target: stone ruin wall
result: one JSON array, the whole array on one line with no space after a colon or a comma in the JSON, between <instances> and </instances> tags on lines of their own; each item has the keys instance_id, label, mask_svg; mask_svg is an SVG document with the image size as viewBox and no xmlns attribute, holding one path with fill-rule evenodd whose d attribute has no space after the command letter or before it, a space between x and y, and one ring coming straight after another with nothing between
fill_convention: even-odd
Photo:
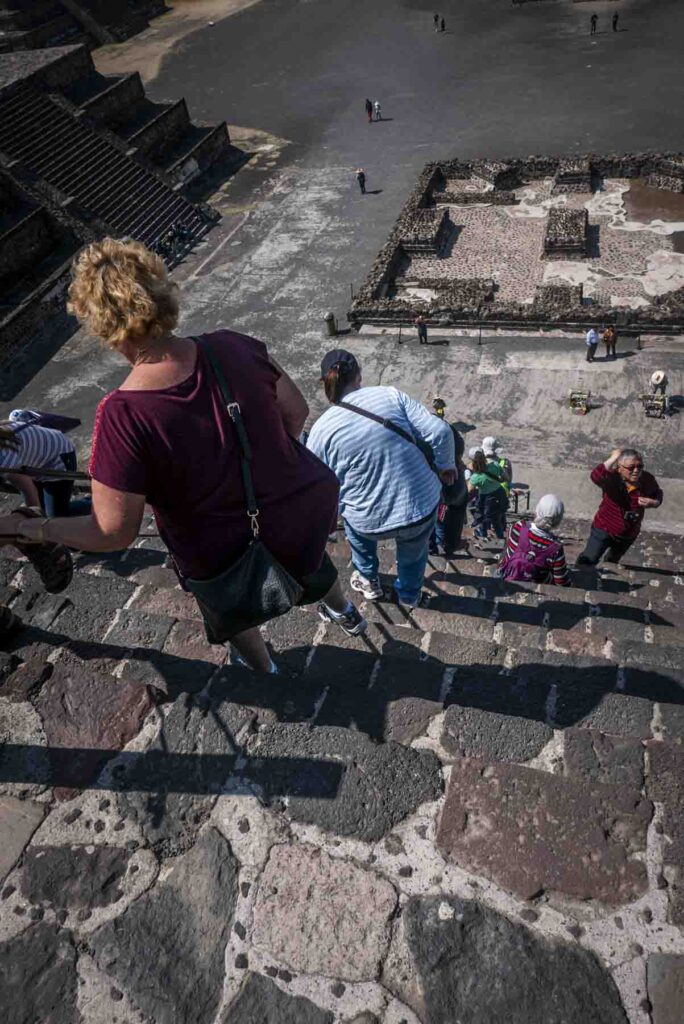
<instances>
[{"instance_id":1,"label":"stone ruin wall","mask_svg":"<svg viewBox=\"0 0 684 1024\"><path fill-rule=\"evenodd\" d=\"M536 155L493 162L452 159L427 164L402 209L387 242L380 251L348 312L348 320L356 329L363 323L385 326L410 325L420 313L434 326L509 325L529 328L612 323L623 327L629 324L636 330L672 331L684 327L684 288L654 298L649 307L633 310L597 305L583 306L581 286L553 286L553 293L540 286L531 305L495 299L491 280L476 278L451 282L435 279L431 285L427 279L416 282L418 287L434 288L438 294L431 300L413 297L391 299L386 296L406 255L402 240L413 232L417 213L450 194L444 187L450 179L467 179L475 172L481 177L483 168L494 168L504 193L523 182L556 177L562 165L588 162L593 178L643 178L664 183L655 186L677 192L684 191L684 153L643 153L630 154L552 156ZM492 193L483 193L490 203Z\"/></svg>"}]
</instances>

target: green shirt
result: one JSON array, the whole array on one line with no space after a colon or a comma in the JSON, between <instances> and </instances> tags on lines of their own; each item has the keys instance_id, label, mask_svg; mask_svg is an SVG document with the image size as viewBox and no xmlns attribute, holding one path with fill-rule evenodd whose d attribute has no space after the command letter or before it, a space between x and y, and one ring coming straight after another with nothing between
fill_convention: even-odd
<instances>
[{"instance_id":1,"label":"green shirt","mask_svg":"<svg viewBox=\"0 0 684 1024\"><path fill-rule=\"evenodd\" d=\"M500 466L495 462L491 461L487 463L487 474L483 473L472 473L469 481L480 493L485 494L491 493L502 486L502 472Z\"/></svg>"}]
</instances>

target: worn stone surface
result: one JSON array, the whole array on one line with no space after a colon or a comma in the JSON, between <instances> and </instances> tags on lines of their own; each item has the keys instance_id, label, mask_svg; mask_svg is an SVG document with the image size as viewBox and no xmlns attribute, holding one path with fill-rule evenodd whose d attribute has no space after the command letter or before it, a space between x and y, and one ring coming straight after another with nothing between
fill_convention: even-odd
<instances>
[{"instance_id":1,"label":"worn stone surface","mask_svg":"<svg viewBox=\"0 0 684 1024\"><path fill-rule=\"evenodd\" d=\"M81 1024L81 1017L76 1004L76 951L69 932L41 921L4 943L0 943L0 1000L4 1024Z\"/></svg>"},{"instance_id":2,"label":"worn stone surface","mask_svg":"<svg viewBox=\"0 0 684 1024\"><path fill-rule=\"evenodd\" d=\"M118 614L113 624L107 634L107 642L125 649L142 647L146 649L161 650L175 620L169 616L147 613L134 610L123 609Z\"/></svg>"},{"instance_id":3,"label":"worn stone surface","mask_svg":"<svg viewBox=\"0 0 684 1024\"><path fill-rule=\"evenodd\" d=\"M653 1024L681 1024L684 1014L684 955L654 953L649 956L647 964L647 975L648 995L652 1008L651 1013Z\"/></svg>"},{"instance_id":4,"label":"worn stone surface","mask_svg":"<svg viewBox=\"0 0 684 1024\"><path fill-rule=\"evenodd\" d=\"M646 790L650 798L663 803L662 828L667 840L663 849L663 857L666 873L670 920L675 924L684 925L684 747L664 742L652 742L647 745L648 768Z\"/></svg>"},{"instance_id":5,"label":"worn stone surface","mask_svg":"<svg viewBox=\"0 0 684 1024\"><path fill-rule=\"evenodd\" d=\"M424 1024L533 1024L626 1024L627 1020L616 986L593 954L574 945L535 936L526 926L515 923L476 902L438 896L410 899L403 909L383 973L383 983L412 1007Z\"/></svg>"},{"instance_id":6,"label":"worn stone surface","mask_svg":"<svg viewBox=\"0 0 684 1024\"><path fill-rule=\"evenodd\" d=\"M454 765L436 839L443 852L460 866L492 879L524 899L549 889L582 899L597 899L610 904L629 902L647 889L646 869L642 859L653 805L630 788L575 782L521 766L503 764L489 765L463 759Z\"/></svg>"},{"instance_id":7,"label":"worn stone surface","mask_svg":"<svg viewBox=\"0 0 684 1024\"><path fill-rule=\"evenodd\" d=\"M139 732L144 719L155 703L150 690L141 684L117 679L102 666L82 660L70 652L65 652L56 664L52 675L39 694L37 705L50 749L51 780L56 787L58 796L69 796L92 781L103 764Z\"/></svg>"},{"instance_id":8,"label":"worn stone surface","mask_svg":"<svg viewBox=\"0 0 684 1024\"><path fill-rule=\"evenodd\" d=\"M263 975L248 973L240 991L220 1019L220 1024L289 1024L333 1024L333 1014L318 1007L308 999L289 995L268 978Z\"/></svg>"},{"instance_id":9,"label":"worn stone surface","mask_svg":"<svg viewBox=\"0 0 684 1024\"><path fill-rule=\"evenodd\" d=\"M266 726L247 741L248 761L242 772L246 778L260 786L267 802L280 805L292 820L316 824L335 835L350 836L370 842L376 841L423 802L436 799L441 791L440 763L431 752L414 750L394 743L375 744L362 735L347 729L286 724L281 726Z\"/></svg>"},{"instance_id":10,"label":"worn stone surface","mask_svg":"<svg viewBox=\"0 0 684 1024\"><path fill-rule=\"evenodd\" d=\"M553 736L553 730L543 722L452 704L445 713L441 744L448 752L464 757L475 757L496 761L524 762L536 757Z\"/></svg>"},{"instance_id":11,"label":"worn stone surface","mask_svg":"<svg viewBox=\"0 0 684 1024\"><path fill-rule=\"evenodd\" d=\"M237 897L237 866L228 844L215 829L205 831L192 850L177 861L168 877L129 906L123 914L99 928L91 937L91 946L99 967L146 1014L158 1024L203 1024L215 1016L223 988L225 947L231 930Z\"/></svg>"},{"instance_id":12,"label":"worn stone surface","mask_svg":"<svg viewBox=\"0 0 684 1024\"><path fill-rule=\"evenodd\" d=\"M0 884L4 880L18 859L36 829L42 820L45 812L44 806L28 800L22 800L6 795L0 797Z\"/></svg>"},{"instance_id":13,"label":"worn stone surface","mask_svg":"<svg viewBox=\"0 0 684 1024\"><path fill-rule=\"evenodd\" d=\"M398 895L387 881L346 861L331 858L324 852L313 847L280 845L272 848L269 859L260 881L254 912L253 943L296 971L352 981L371 980L377 976L389 942L389 919L396 905Z\"/></svg>"},{"instance_id":14,"label":"worn stone surface","mask_svg":"<svg viewBox=\"0 0 684 1024\"><path fill-rule=\"evenodd\" d=\"M148 840L159 852L169 856L188 848L210 812L217 794L221 791L234 767L239 748L237 737L254 716L250 709L218 699L193 698L184 693L164 715L158 736L147 750L129 756L123 764L114 768L117 787L123 791L118 796L121 812L138 822Z\"/></svg>"},{"instance_id":15,"label":"worn stone surface","mask_svg":"<svg viewBox=\"0 0 684 1024\"><path fill-rule=\"evenodd\" d=\"M106 906L118 900L123 893L119 885L126 873L129 856L126 850L116 846L44 846L32 845L25 854L21 877L21 888L25 897L32 903L48 902L55 908L73 909Z\"/></svg>"},{"instance_id":16,"label":"worn stone surface","mask_svg":"<svg viewBox=\"0 0 684 1024\"><path fill-rule=\"evenodd\" d=\"M114 619L117 609L121 609L134 592L135 586L126 580L109 575L105 577L93 576L83 573L76 573L65 595L68 599L55 624L55 629L73 639L94 642L102 641Z\"/></svg>"},{"instance_id":17,"label":"worn stone surface","mask_svg":"<svg viewBox=\"0 0 684 1024\"><path fill-rule=\"evenodd\" d=\"M50 761L45 745L45 737L38 714L28 702L13 702L0 698L0 792L8 795L23 796L35 796L43 791L50 778Z\"/></svg>"},{"instance_id":18,"label":"worn stone surface","mask_svg":"<svg viewBox=\"0 0 684 1024\"><path fill-rule=\"evenodd\" d=\"M636 790L641 790L644 780L644 748L640 741L630 738L606 735L590 729L566 729L564 733L563 765L565 773L569 776L586 779L587 781L628 786Z\"/></svg>"}]
</instances>

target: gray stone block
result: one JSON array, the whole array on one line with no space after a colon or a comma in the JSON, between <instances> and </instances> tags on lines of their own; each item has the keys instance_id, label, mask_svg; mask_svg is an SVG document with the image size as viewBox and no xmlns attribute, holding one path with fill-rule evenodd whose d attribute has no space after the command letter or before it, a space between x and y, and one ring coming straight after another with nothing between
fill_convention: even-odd
<instances>
[{"instance_id":1,"label":"gray stone block","mask_svg":"<svg viewBox=\"0 0 684 1024\"><path fill-rule=\"evenodd\" d=\"M564 750L563 757L565 773L569 776L594 782L628 786L636 790L641 790L644 780L644 749L642 743L636 739L612 736L588 729L567 729L564 734Z\"/></svg>"},{"instance_id":2,"label":"gray stone block","mask_svg":"<svg viewBox=\"0 0 684 1024\"><path fill-rule=\"evenodd\" d=\"M215 1017L223 991L225 948L231 931L237 897L237 866L228 844L216 830L209 828L191 850L179 859L168 877L133 903L118 917L99 928L91 937L90 944L99 967L156 1024L204 1024Z\"/></svg>"},{"instance_id":3,"label":"gray stone block","mask_svg":"<svg viewBox=\"0 0 684 1024\"><path fill-rule=\"evenodd\" d=\"M440 761L430 752L411 749L392 742L375 744L359 733L348 729L297 725L265 726L247 742L248 763L242 771L244 776L261 787L266 802L280 806L292 820L315 824L336 835L350 836L370 842L377 841L423 802L436 799L441 791Z\"/></svg>"},{"instance_id":4,"label":"gray stone block","mask_svg":"<svg viewBox=\"0 0 684 1024\"><path fill-rule=\"evenodd\" d=\"M572 944L545 939L476 902L438 896L410 899L404 908L383 974L383 983L413 1009L421 1020L434 1024L574 1024L628 1024L615 983L593 954Z\"/></svg>"},{"instance_id":5,"label":"gray stone block","mask_svg":"<svg viewBox=\"0 0 684 1024\"><path fill-rule=\"evenodd\" d=\"M32 903L49 902L53 907L65 909L101 907L115 902L123 895L119 885L127 870L129 856L126 850L119 847L105 846L74 847L34 846L27 849L22 866L21 889L24 896Z\"/></svg>"},{"instance_id":6,"label":"gray stone block","mask_svg":"<svg viewBox=\"0 0 684 1024\"><path fill-rule=\"evenodd\" d=\"M647 964L647 977L648 995L652 1008L651 1013L653 1024L681 1024L684 1012L684 955L664 954L650 954Z\"/></svg>"},{"instance_id":7,"label":"gray stone block","mask_svg":"<svg viewBox=\"0 0 684 1024\"><path fill-rule=\"evenodd\" d=\"M477 757L484 760L518 762L528 761L538 754L553 736L553 730L543 723L535 720L462 706L455 704L447 708L442 735L442 744L448 752L463 757Z\"/></svg>"},{"instance_id":8,"label":"gray stone block","mask_svg":"<svg viewBox=\"0 0 684 1024\"><path fill-rule=\"evenodd\" d=\"M318 1007L308 999L289 995L277 986L273 981L262 975L250 973L246 977L240 991L222 1016L219 1024L300 1024L333 1024L333 1014Z\"/></svg>"},{"instance_id":9,"label":"gray stone block","mask_svg":"<svg viewBox=\"0 0 684 1024\"><path fill-rule=\"evenodd\" d=\"M30 927L12 939L0 944L0 993L4 1024L81 1024L82 1018L77 1005L76 951L69 932L42 922Z\"/></svg>"}]
</instances>

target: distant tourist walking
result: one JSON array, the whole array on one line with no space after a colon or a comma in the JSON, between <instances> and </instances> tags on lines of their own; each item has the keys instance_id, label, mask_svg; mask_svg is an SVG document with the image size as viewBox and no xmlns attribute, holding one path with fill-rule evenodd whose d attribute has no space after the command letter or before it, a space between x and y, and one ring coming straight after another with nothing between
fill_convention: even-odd
<instances>
[{"instance_id":1,"label":"distant tourist walking","mask_svg":"<svg viewBox=\"0 0 684 1024\"><path fill-rule=\"evenodd\" d=\"M591 15L590 24L591 24L590 33L592 35L596 34L597 25L598 17L595 13Z\"/></svg>"},{"instance_id":2,"label":"distant tourist walking","mask_svg":"<svg viewBox=\"0 0 684 1024\"><path fill-rule=\"evenodd\" d=\"M602 339L606 350L606 358L612 357L611 358L616 359L616 353L617 333L613 325L610 325L604 330Z\"/></svg>"},{"instance_id":3,"label":"distant tourist walking","mask_svg":"<svg viewBox=\"0 0 684 1024\"><path fill-rule=\"evenodd\" d=\"M366 622L341 591L337 571L326 553L327 538L336 525L339 488L335 475L298 442L309 408L293 381L270 356L263 342L226 329L189 338L174 333L179 309L178 293L161 259L138 242L103 239L84 248L75 260L68 307L93 336L98 336L132 365L126 380L100 402L95 421L91 460L93 515L70 518L17 520L16 533L43 542L58 542L86 552L122 551L136 540L146 503L153 508L161 537L170 552L183 588L195 595L210 643L232 642L248 667L266 672L276 671L258 626L296 605L320 602L325 614L351 636L365 631ZM251 459L242 455L248 441Z\"/></svg>"},{"instance_id":4,"label":"distant tourist walking","mask_svg":"<svg viewBox=\"0 0 684 1024\"><path fill-rule=\"evenodd\" d=\"M424 316L420 315L413 321L417 329L419 344L427 344L428 342L427 322Z\"/></svg>"},{"instance_id":5,"label":"distant tourist walking","mask_svg":"<svg viewBox=\"0 0 684 1024\"><path fill-rule=\"evenodd\" d=\"M594 362L597 347L599 342L599 334L595 327L591 327L589 331L587 331L586 338L586 362Z\"/></svg>"},{"instance_id":6,"label":"distant tourist walking","mask_svg":"<svg viewBox=\"0 0 684 1024\"><path fill-rule=\"evenodd\" d=\"M430 536L434 530L442 486L456 483L454 439L449 425L395 387L362 387L361 369L354 355L342 349L326 353L321 365L321 376L330 407L313 425L307 445L337 475L340 485L340 510L355 567L349 585L371 602L385 596L379 577L378 541L392 539L396 542L397 577L393 588L399 604L414 607L420 604Z\"/></svg>"},{"instance_id":7,"label":"distant tourist walking","mask_svg":"<svg viewBox=\"0 0 684 1024\"><path fill-rule=\"evenodd\" d=\"M372 120L373 110L373 105L370 99L366 98L365 103L365 108L369 124Z\"/></svg>"},{"instance_id":8,"label":"distant tourist walking","mask_svg":"<svg viewBox=\"0 0 684 1024\"><path fill-rule=\"evenodd\" d=\"M439 29L439 17L438 13L433 14L433 20L434 30L436 33Z\"/></svg>"},{"instance_id":9,"label":"distant tourist walking","mask_svg":"<svg viewBox=\"0 0 684 1024\"><path fill-rule=\"evenodd\" d=\"M445 33L445 20L442 16L440 24L442 34L444 31Z\"/></svg>"},{"instance_id":10,"label":"distant tourist walking","mask_svg":"<svg viewBox=\"0 0 684 1024\"><path fill-rule=\"evenodd\" d=\"M654 476L643 470L643 458L639 452L630 448L618 448L613 451L607 460L594 468L591 473L591 479L603 492L602 500L593 521L589 538L584 550L577 559L576 565L596 565L605 553L607 562L617 563L631 546L639 534L646 508L657 508L662 504L663 492Z\"/></svg>"},{"instance_id":11,"label":"distant tourist walking","mask_svg":"<svg viewBox=\"0 0 684 1024\"><path fill-rule=\"evenodd\" d=\"M612 21L612 28L614 32L618 32L618 27L619 13L617 12L613 14Z\"/></svg>"},{"instance_id":12,"label":"distant tourist walking","mask_svg":"<svg viewBox=\"0 0 684 1024\"><path fill-rule=\"evenodd\" d=\"M504 554L499 564L497 574L509 580L527 581L564 586L570 586L570 578L562 543L553 531L559 526L564 514L564 505L561 499L554 495L545 495L537 504L533 523L522 520L513 523L509 531Z\"/></svg>"},{"instance_id":13,"label":"distant tourist walking","mask_svg":"<svg viewBox=\"0 0 684 1024\"><path fill-rule=\"evenodd\" d=\"M360 188L361 194L366 194L366 177L365 172L362 167L356 170L356 178Z\"/></svg>"},{"instance_id":14,"label":"distant tourist walking","mask_svg":"<svg viewBox=\"0 0 684 1024\"><path fill-rule=\"evenodd\" d=\"M381 112L381 106L380 102L376 100L374 104L375 118L378 121L382 119Z\"/></svg>"}]
</instances>

